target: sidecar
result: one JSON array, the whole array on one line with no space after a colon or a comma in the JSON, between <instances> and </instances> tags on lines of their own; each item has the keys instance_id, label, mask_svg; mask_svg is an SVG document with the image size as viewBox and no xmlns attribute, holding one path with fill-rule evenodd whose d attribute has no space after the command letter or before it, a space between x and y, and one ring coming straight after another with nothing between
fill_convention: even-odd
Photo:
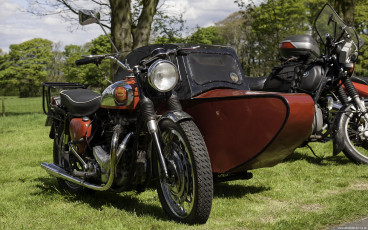
<instances>
[{"instance_id":1,"label":"sidecar","mask_svg":"<svg viewBox=\"0 0 368 230\"><path fill-rule=\"evenodd\" d=\"M213 46L201 46L194 48L184 48L194 46L182 45L184 47L172 60L179 68L180 78L176 91L184 110L193 117L196 124L204 137L210 157L213 173L226 175L247 172L248 170L273 166L279 163L295 150L309 136L314 118L314 102L308 94L289 94L251 91L236 54L233 49L227 47ZM158 52L162 49L175 48L180 45L152 45L137 49L127 56L128 63L134 64L134 60L139 60L153 52Z\"/></svg>"}]
</instances>

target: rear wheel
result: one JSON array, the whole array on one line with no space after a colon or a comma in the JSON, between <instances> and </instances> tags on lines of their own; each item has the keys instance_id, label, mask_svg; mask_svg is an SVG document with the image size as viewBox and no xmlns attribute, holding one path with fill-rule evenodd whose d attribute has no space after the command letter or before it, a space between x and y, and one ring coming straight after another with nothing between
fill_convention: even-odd
<instances>
[{"instance_id":1,"label":"rear wheel","mask_svg":"<svg viewBox=\"0 0 368 230\"><path fill-rule=\"evenodd\" d=\"M342 118L343 129L338 132L341 132L345 140L345 146L343 151L346 156L350 159L357 163L363 163L368 164L368 123L366 119L362 113L357 112L356 113L352 106L351 109L344 114Z\"/></svg>"},{"instance_id":2,"label":"rear wheel","mask_svg":"<svg viewBox=\"0 0 368 230\"><path fill-rule=\"evenodd\" d=\"M190 224L202 224L206 222L210 214L212 204L213 192L213 183L212 172L208 154L204 141L197 127L193 121L186 121L175 123L170 120L162 120L159 125L163 143L162 148L169 174L169 178L165 179L161 171L157 158L155 164L159 179L157 182L157 188L159 199L166 214L171 218L177 221Z\"/></svg>"},{"instance_id":3,"label":"rear wheel","mask_svg":"<svg viewBox=\"0 0 368 230\"><path fill-rule=\"evenodd\" d=\"M80 167L76 161L74 161L74 156L71 155L73 154L69 154L69 148L67 143L64 143L64 139L65 139L63 127L61 127L63 126L59 127L57 131L54 139L53 150L53 158L54 164L55 164L64 169L67 171L72 172L73 169L77 169L80 170ZM74 183L58 178L57 179L60 187L65 190L74 193L83 191L85 188ZM65 156L69 157L69 163L65 160Z\"/></svg>"}]
</instances>

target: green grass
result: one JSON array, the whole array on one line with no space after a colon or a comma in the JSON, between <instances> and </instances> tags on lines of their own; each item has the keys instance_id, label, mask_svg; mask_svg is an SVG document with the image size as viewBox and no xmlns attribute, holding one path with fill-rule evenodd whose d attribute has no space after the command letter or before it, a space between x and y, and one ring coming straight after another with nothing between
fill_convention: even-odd
<instances>
[{"instance_id":1,"label":"green grass","mask_svg":"<svg viewBox=\"0 0 368 230\"><path fill-rule=\"evenodd\" d=\"M90 194L68 194L60 191L57 185L56 179L47 174L40 166L41 162L52 162L52 141L48 137L49 127L44 126L45 116L41 114L24 114L15 116L0 117L0 229L194 229L326 229L353 220L368 216L368 166L364 165L359 166L351 163L344 155L332 156L332 144L311 144L318 154L326 153L325 159L318 159L306 148L298 149L282 163L274 167L253 170L254 178L247 181L234 181L216 185L211 215L207 223L200 226L188 226L168 220L164 214L155 191L151 190L138 194L133 192L117 194L109 192L97 192Z\"/></svg>"},{"instance_id":2,"label":"green grass","mask_svg":"<svg viewBox=\"0 0 368 230\"><path fill-rule=\"evenodd\" d=\"M42 106L42 98L40 97L25 98L21 98L14 96L5 96L7 97L0 96L0 116L2 116L3 109L2 104L2 100L4 100L4 106L5 114L6 116L17 115L21 115L37 113L43 113Z\"/></svg>"}]
</instances>

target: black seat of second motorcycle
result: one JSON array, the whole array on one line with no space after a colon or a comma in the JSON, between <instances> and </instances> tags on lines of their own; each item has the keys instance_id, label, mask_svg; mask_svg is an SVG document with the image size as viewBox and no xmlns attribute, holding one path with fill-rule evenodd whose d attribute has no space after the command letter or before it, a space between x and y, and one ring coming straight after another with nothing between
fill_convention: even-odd
<instances>
[{"instance_id":1,"label":"black seat of second motorcycle","mask_svg":"<svg viewBox=\"0 0 368 230\"><path fill-rule=\"evenodd\" d=\"M87 116L95 112L99 108L101 100L101 95L90 90L86 89L72 89L70 90L65 90L60 93L61 99L61 104L65 106L70 113L75 116Z\"/></svg>"}]
</instances>

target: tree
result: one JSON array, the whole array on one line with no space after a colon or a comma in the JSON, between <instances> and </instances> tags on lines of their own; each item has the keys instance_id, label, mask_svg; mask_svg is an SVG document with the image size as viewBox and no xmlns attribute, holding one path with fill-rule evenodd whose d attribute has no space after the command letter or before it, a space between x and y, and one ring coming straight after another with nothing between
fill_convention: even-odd
<instances>
[{"instance_id":1,"label":"tree","mask_svg":"<svg viewBox=\"0 0 368 230\"><path fill-rule=\"evenodd\" d=\"M334 7L335 10L345 22L349 25L353 25L354 24L354 20L355 10L354 12L355 4L356 0L329 0L330 4Z\"/></svg>"},{"instance_id":2,"label":"tree","mask_svg":"<svg viewBox=\"0 0 368 230\"><path fill-rule=\"evenodd\" d=\"M246 5L243 1L237 1L242 9L243 9L245 22L243 28L247 35L247 39L246 43L249 53L250 51L248 58L242 63L246 73L248 73L252 76L264 76L269 74L274 66L278 65L279 61L278 48L279 42L286 37L291 35L308 33L310 28L308 25L307 9L302 1L292 0L268 0L257 7L254 3Z\"/></svg>"},{"instance_id":3,"label":"tree","mask_svg":"<svg viewBox=\"0 0 368 230\"><path fill-rule=\"evenodd\" d=\"M52 42L46 39L36 38L19 44L10 45L10 49L9 54L4 56L0 68L0 84L4 87L17 87L21 97L35 96L39 94L41 83L46 80L48 73L48 67L52 58Z\"/></svg>"},{"instance_id":4,"label":"tree","mask_svg":"<svg viewBox=\"0 0 368 230\"><path fill-rule=\"evenodd\" d=\"M235 51L241 63L242 63L243 69L246 75L249 76L251 75L250 67L251 65L250 61L254 55L254 49L253 42L251 42L251 31L249 26L246 26L245 22L250 19L246 19L246 15L244 15L242 11L238 11L231 14L223 20L216 23L215 22L215 26L218 30L221 37L225 40L226 44L232 47Z\"/></svg>"},{"instance_id":5,"label":"tree","mask_svg":"<svg viewBox=\"0 0 368 230\"><path fill-rule=\"evenodd\" d=\"M108 83L104 80L110 75L110 67L108 61L103 61L98 67L92 64L84 65L80 66L76 66L75 61L81 59L81 55L98 54L103 54L107 53L111 48L108 38L104 35L100 35L100 36L83 46L71 45L65 46L64 56L65 58L65 62L63 68L63 72L66 80L70 82L76 82L85 84L94 87L100 87L105 85Z\"/></svg>"},{"instance_id":6,"label":"tree","mask_svg":"<svg viewBox=\"0 0 368 230\"><path fill-rule=\"evenodd\" d=\"M355 14L354 26L359 36L365 41L365 45L360 49L360 52L355 70L355 73L359 76L361 76L368 77L368 6L366 0L356 0Z\"/></svg>"},{"instance_id":7,"label":"tree","mask_svg":"<svg viewBox=\"0 0 368 230\"><path fill-rule=\"evenodd\" d=\"M179 16L168 16L164 13L165 0L161 0L162 4L158 5L160 0L82 0L78 1L68 0L27 0L29 4L28 12L41 16L53 14L59 14L62 18L75 23L78 19L78 9L86 8L86 4L90 9L95 8L102 13L102 22L104 26L111 31L112 40L117 47L119 51L129 50L137 48L148 44L150 36L152 23L155 21L155 26L152 28L156 31L161 31L165 34L169 34L174 35L178 33L182 27L175 28L171 25L176 24L183 25L182 13L176 14Z\"/></svg>"},{"instance_id":8,"label":"tree","mask_svg":"<svg viewBox=\"0 0 368 230\"><path fill-rule=\"evenodd\" d=\"M225 40L219 35L219 32L217 28L213 26L209 26L211 27L202 28L198 27L196 32L195 32L188 38L187 43L198 44L220 45L224 45L225 44Z\"/></svg>"},{"instance_id":9,"label":"tree","mask_svg":"<svg viewBox=\"0 0 368 230\"><path fill-rule=\"evenodd\" d=\"M52 59L50 62L48 67L49 71L48 81L56 82L60 82L63 81L63 76L62 67L64 62L64 58L62 50L61 52L62 44L59 42L53 44L52 55Z\"/></svg>"}]
</instances>

